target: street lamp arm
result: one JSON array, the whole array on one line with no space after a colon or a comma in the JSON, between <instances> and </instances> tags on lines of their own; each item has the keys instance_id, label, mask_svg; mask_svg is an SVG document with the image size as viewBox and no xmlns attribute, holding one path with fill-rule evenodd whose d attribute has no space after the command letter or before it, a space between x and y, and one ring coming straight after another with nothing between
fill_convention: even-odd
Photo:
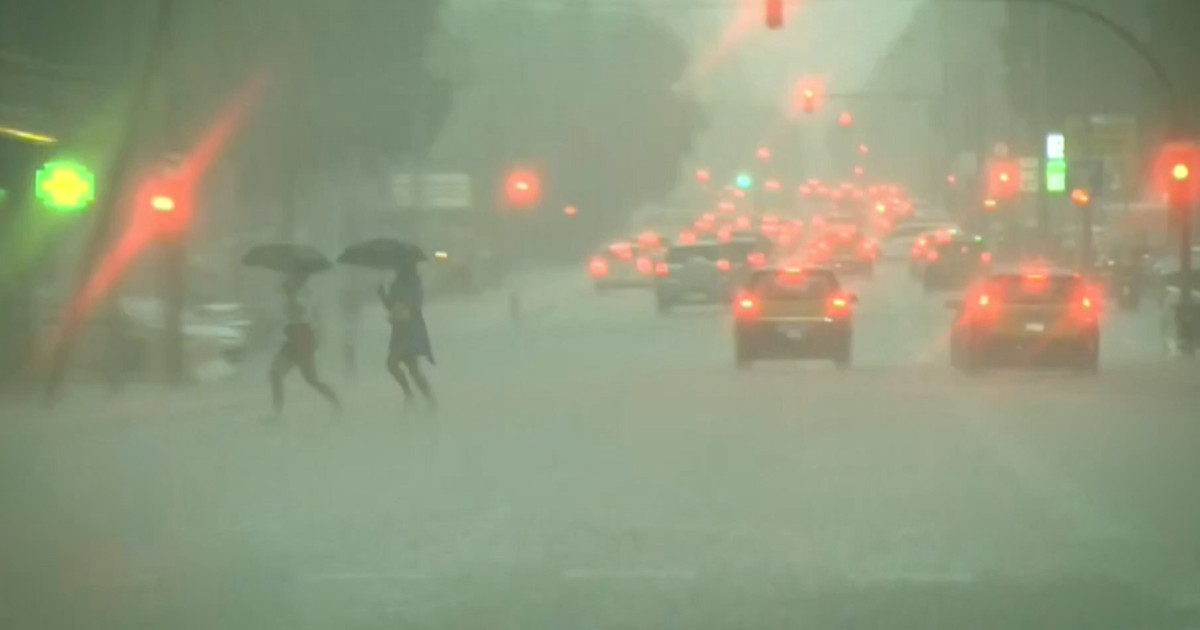
<instances>
[{"instance_id":1,"label":"street lamp arm","mask_svg":"<svg viewBox=\"0 0 1200 630\"><path fill-rule=\"evenodd\" d=\"M1178 125L1181 113L1176 87L1163 66L1146 45L1125 27L1097 10L1065 0L997 0L1004 3L1052 6L1069 13L1085 17L1102 26L1119 39L1149 66L1167 97L1170 105L1173 127ZM942 0L942 2L968 4L993 1L995 0Z\"/></svg>"}]
</instances>

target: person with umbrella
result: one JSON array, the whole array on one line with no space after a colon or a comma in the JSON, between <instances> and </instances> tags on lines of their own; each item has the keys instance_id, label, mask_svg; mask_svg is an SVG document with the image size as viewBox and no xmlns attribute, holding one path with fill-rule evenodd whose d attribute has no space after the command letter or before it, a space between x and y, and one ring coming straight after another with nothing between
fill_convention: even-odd
<instances>
[{"instance_id":1,"label":"person with umbrella","mask_svg":"<svg viewBox=\"0 0 1200 630\"><path fill-rule=\"evenodd\" d=\"M285 340L271 362L269 373L274 413L278 416L282 411L284 400L283 380L293 368L298 367L304 380L330 402L336 411L340 409L340 401L333 389L319 378L315 364L316 334L311 322L312 312L311 301L306 286L311 274L330 268L330 262L314 249L294 246L258 246L250 251L243 260L247 264L281 271L286 275L282 285L284 301Z\"/></svg>"},{"instance_id":2,"label":"person with umbrella","mask_svg":"<svg viewBox=\"0 0 1200 630\"><path fill-rule=\"evenodd\" d=\"M412 402L412 389L409 382L410 377L432 410L437 408L436 398L426 377L420 367L419 360L422 356L434 364L431 344L423 314L423 289L416 265L426 258L417 247L392 239L375 239L348 248L337 260L343 263L393 271L395 275L389 288L378 286L378 294L392 328L386 363L387 369L403 390L407 402Z\"/></svg>"},{"instance_id":3,"label":"person with umbrella","mask_svg":"<svg viewBox=\"0 0 1200 630\"><path fill-rule=\"evenodd\" d=\"M388 314L388 318L392 328L386 363L387 369L403 390L407 403L412 401L412 391L405 373L406 370L432 410L436 409L437 403L430 384L420 368L419 360L422 356L434 363L430 339L423 315L423 289L415 261L398 264L395 270L395 276L387 291L381 284L378 289L380 300Z\"/></svg>"}]
</instances>

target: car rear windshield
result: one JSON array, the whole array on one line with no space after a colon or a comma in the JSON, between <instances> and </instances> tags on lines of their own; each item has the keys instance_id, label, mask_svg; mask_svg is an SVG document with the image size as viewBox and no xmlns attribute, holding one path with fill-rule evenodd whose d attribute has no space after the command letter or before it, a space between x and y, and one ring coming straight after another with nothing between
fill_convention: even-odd
<instances>
[{"instance_id":1,"label":"car rear windshield","mask_svg":"<svg viewBox=\"0 0 1200 630\"><path fill-rule=\"evenodd\" d=\"M1016 304L1053 304L1066 303L1073 299L1082 286L1081 280L1073 276L1029 274L1031 275L1009 275L997 277L993 281L997 286L1004 302Z\"/></svg>"},{"instance_id":2,"label":"car rear windshield","mask_svg":"<svg viewBox=\"0 0 1200 630\"><path fill-rule=\"evenodd\" d=\"M821 270L810 270L795 272L783 270L769 270L755 273L746 285L749 290L767 299L824 299L839 289L838 281L832 272Z\"/></svg>"},{"instance_id":3,"label":"car rear windshield","mask_svg":"<svg viewBox=\"0 0 1200 630\"><path fill-rule=\"evenodd\" d=\"M973 256L988 250L982 241L955 241L953 242L938 244L939 253L946 255L960 255Z\"/></svg>"},{"instance_id":4,"label":"car rear windshield","mask_svg":"<svg viewBox=\"0 0 1200 630\"><path fill-rule=\"evenodd\" d=\"M707 245L685 246L671 248L667 255L667 261L673 263L680 263L699 258L710 261L717 261L720 257L720 249L716 244Z\"/></svg>"},{"instance_id":5,"label":"car rear windshield","mask_svg":"<svg viewBox=\"0 0 1200 630\"><path fill-rule=\"evenodd\" d=\"M725 250L728 256L732 258L739 259L743 258L749 254L758 251L762 251L763 247L758 241L744 240L736 240L725 244Z\"/></svg>"}]
</instances>

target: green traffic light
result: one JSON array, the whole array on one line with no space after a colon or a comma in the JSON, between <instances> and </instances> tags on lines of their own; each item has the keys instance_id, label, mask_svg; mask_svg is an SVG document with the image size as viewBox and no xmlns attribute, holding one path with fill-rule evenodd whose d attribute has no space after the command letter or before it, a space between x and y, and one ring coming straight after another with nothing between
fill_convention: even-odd
<instances>
[{"instance_id":1,"label":"green traffic light","mask_svg":"<svg viewBox=\"0 0 1200 630\"><path fill-rule=\"evenodd\" d=\"M739 189L746 190L750 188L753 183L752 179L750 175L745 173L737 175L736 184Z\"/></svg>"},{"instance_id":2,"label":"green traffic light","mask_svg":"<svg viewBox=\"0 0 1200 630\"><path fill-rule=\"evenodd\" d=\"M46 163L35 175L35 193L38 200L50 210L67 212L83 210L95 199L95 177L89 168L77 162L66 160L57 160Z\"/></svg>"}]
</instances>

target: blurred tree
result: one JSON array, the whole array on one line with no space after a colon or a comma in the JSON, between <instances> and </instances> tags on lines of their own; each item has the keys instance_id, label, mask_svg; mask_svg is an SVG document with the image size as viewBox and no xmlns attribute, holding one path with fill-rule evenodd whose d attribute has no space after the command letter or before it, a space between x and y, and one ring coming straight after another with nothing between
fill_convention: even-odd
<instances>
[{"instance_id":1,"label":"blurred tree","mask_svg":"<svg viewBox=\"0 0 1200 630\"><path fill-rule=\"evenodd\" d=\"M694 136L704 122L697 100L675 87L689 63L683 45L669 29L640 11L587 9L585 3L553 12L511 3L461 14L462 39L471 43L472 77L456 95L453 129L436 150L439 160L469 165L483 204L494 203L497 179L514 164L531 163L544 169L544 211L528 218L520 233L527 235L527 245L548 252L577 251L580 242L597 239L623 227L631 214L646 203L664 198L673 188ZM565 222L560 210L568 204L579 207L579 216Z\"/></svg>"}]
</instances>

